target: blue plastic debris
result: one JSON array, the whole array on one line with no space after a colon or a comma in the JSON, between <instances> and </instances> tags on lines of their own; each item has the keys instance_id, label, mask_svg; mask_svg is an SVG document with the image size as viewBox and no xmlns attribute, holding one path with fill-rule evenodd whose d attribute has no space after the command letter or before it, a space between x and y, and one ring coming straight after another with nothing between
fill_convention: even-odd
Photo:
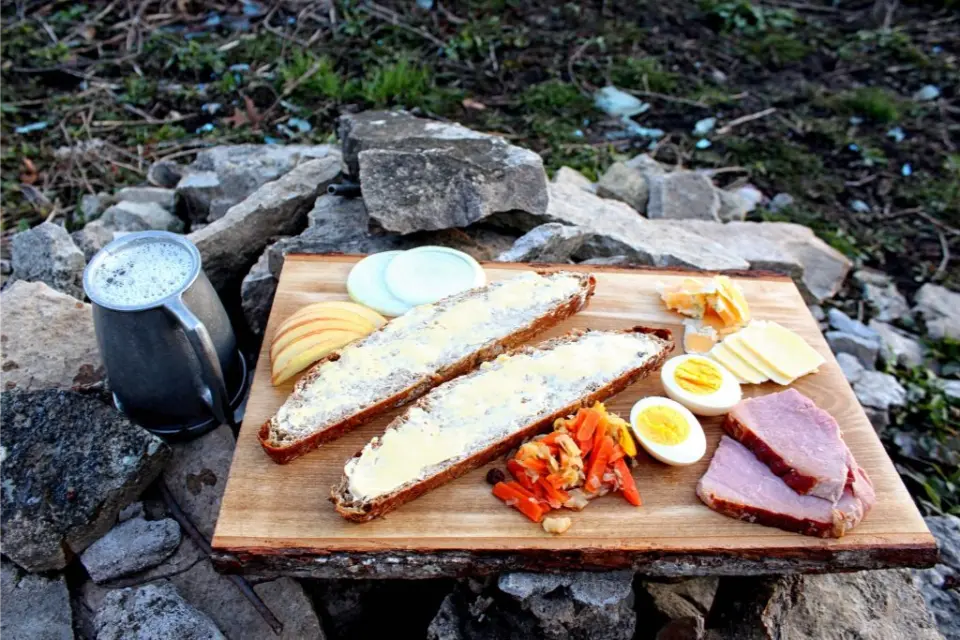
<instances>
[{"instance_id":1,"label":"blue plastic debris","mask_svg":"<svg viewBox=\"0 0 960 640\"><path fill-rule=\"evenodd\" d=\"M584 137L584 133L581 129L577 129L573 131L573 136L578 138L582 138Z\"/></svg>"},{"instance_id":2,"label":"blue plastic debris","mask_svg":"<svg viewBox=\"0 0 960 640\"><path fill-rule=\"evenodd\" d=\"M208 114L213 115L220 111L222 107L221 103L217 103L206 103L201 106L201 111Z\"/></svg>"},{"instance_id":3,"label":"blue plastic debris","mask_svg":"<svg viewBox=\"0 0 960 640\"><path fill-rule=\"evenodd\" d=\"M36 122L21 126L15 128L15 133L22 134L29 133L47 128L48 124L45 120Z\"/></svg>"},{"instance_id":4,"label":"blue plastic debris","mask_svg":"<svg viewBox=\"0 0 960 640\"><path fill-rule=\"evenodd\" d=\"M212 123L207 123L196 129L195 133L199 134L211 132L215 130L215 125Z\"/></svg>"},{"instance_id":5,"label":"blue plastic debris","mask_svg":"<svg viewBox=\"0 0 960 640\"><path fill-rule=\"evenodd\" d=\"M624 92L613 86L608 85L597 91L594 96L594 102L596 107L609 115L615 116L628 117L637 115L645 112L651 108L649 104L643 102L634 96Z\"/></svg>"},{"instance_id":6,"label":"blue plastic debris","mask_svg":"<svg viewBox=\"0 0 960 640\"><path fill-rule=\"evenodd\" d=\"M886 134L889 138L893 139L897 143L901 142L905 139L906 135L902 128L899 126L889 130Z\"/></svg>"},{"instance_id":7,"label":"blue plastic debris","mask_svg":"<svg viewBox=\"0 0 960 640\"><path fill-rule=\"evenodd\" d=\"M922 102L935 100L940 97L941 93L939 88L934 85L926 85L913 94L913 99L916 101Z\"/></svg>"},{"instance_id":8,"label":"blue plastic debris","mask_svg":"<svg viewBox=\"0 0 960 640\"><path fill-rule=\"evenodd\" d=\"M901 170L901 174L905 177L912 175L912 168L911 164L907 163L902 166Z\"/></svg>"},{"instance_id":9,"label":"blue plastic debris","mask_svg":"<svg viewBox=\"0 0 960 640\"><path fill-rule=\"evenodd\" d=\"M202 26L209 27L213 27L221 25L221 16L215 13L211 13L204 22Z\"/></svg>"},{"instance_id":10,"label":"blue plastic debris","mask_svg":"<svg viewBox=\"0 0 960 640\"><path fill-rule=\"evenodd\" d=\"M934 45L931 50L934 55L942 53L943 49L941 45Z\"/></svg>"},{"instance_id":11,"label":"blue plastic debris","mask_svg":"<svg viewBox=\"0 0 960 640\"><path fill-rule=\"evenodd\" d=\"M704 136L711 132L715 127L717 120L715 117L710 117L699 120L693 128L693 134L699 136Z\"/></svg>"},{"instance_id":12,"label":"blue plastic debris","mask_svg":"<svg viewBox=\"0 0 960 640\"><path fill-rule=\"evenodd\" d=\"M697 149L705 149L709 148L712 144L710 140L704 138L697 141L696 145L695 145Z\"/></svg>"},{"instance_id":13,"label":"blue plastic debris","mask_svg":"<svg viewBox=\"0 0 960 640\"><path fill-rule=\"evenodd\" d=\"M265 8L259 3L252 0L244 0L242 11L244 15L251 17L258 17L264 15L266 12Z\"/></svg>"},{"instance_id":14,"label":"blue plastic debris","mask_svg":"<svg viewBox=\"0 0 960 640\"><path fill-rule=\"evenodd\" d=\"M305 133L312 130L312 125L306 120L299 118L291 118L287 120L287 125L295 129L301 133Z\"/></svg>"},{"instance_id":15,"label":"blue plastic debris","mask_svg":"<svg viewBox=\"0 0 960 640\"><path fill-rule=\"evenodd\" d=\"M854 212L861 213L868 213L871 209L870 205L862 200L854 200L850 202L850 207Z\"/></svg>"},{"instance_id":16,"label":"blue plastic debris","mask_svg":"<svg viewBox=\"0 0 960 640\"><path fill-rule=\"evenodd\" d=\"M859 152L860 150L860 146L854 143L852 143L848 145L848 149L855 152Z\"/></svg>"},{"instance_id":17,"label":"blue plastic debris","mask_svg":"<svg viewBox=\"0 0 960 640\"><path fill-rule=\"evenodd\" d=\"M240 63L238 64L234 64L229 67L229 71L234 72L250 72L250 65L246 63Z\"/></svg>"},{"instance_id":18,"label":"blue plastic debris","mask_svg":"<svg viewBox=\"0 0 960 640\"><path fill-rule=\"evenodd\" d=\"M416 5L420 8L426 10L430 10L433 8L434 4L433 0L416 0Z\"/></svg>"},{"instance_id":19,"label":"blue plastic debris","mask_svg":"<svg viewBox=\"0 0 960 640\"><path fill-rule=\"evenodd\" d=\"M849 119L849 124L854 125L852 126L857 126L863 123L864 121L865 120L861 117L857 116L851 116Z\"/></svg>"},{"instance_id":20,"label":"blue plastic debris","mask_svg":"<svg viewBox=\"0 0 960 640\"><path fill-rule=\"evenodd\" d=\"M281 144L282 142L283 141L279 139L271 136L264 136L264 143L272 145Z\"/></svg>"}]
</instances>

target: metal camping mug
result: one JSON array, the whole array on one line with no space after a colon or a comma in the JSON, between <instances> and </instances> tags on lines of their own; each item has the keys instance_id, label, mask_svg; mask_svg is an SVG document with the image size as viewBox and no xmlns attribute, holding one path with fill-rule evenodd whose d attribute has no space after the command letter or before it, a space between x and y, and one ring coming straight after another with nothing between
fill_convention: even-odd
<instances>
[{"instance_id":1,"label":"metal camping mug","mask_svg":"<svg viewBox=\"0 0 960 640\"><path fill-rule=\"evenodd\" d=\"M163 231L145 231L125 235L111 242L96 254L84 271L84 290L92 302L95 331L110 386L122 410L144 426L194 423L214 417L218 423L235 424L227 389L237 380L240 368L236 339L227 314L217 294L201 268L201 257L196 247L183 236ZM165 255L174 259L168 264L150 258ZM123 286L133 293L118 293ZM150 247L146 244L166 245Z\"/></svg>"}]
</instances>

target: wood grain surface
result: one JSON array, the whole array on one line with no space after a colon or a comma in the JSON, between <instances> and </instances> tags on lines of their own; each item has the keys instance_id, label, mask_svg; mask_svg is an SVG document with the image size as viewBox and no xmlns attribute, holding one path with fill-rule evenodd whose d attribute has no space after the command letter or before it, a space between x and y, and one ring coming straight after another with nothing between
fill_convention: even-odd
<instances>
[{"instance_id":1,"label":"wood grain surface","mask_svg":"<svg viewBox=\"0 0 960 640\"><path fill-rule=\"evenodd\" d=\"M583 513L569 512L575 523L565 535L552 536L494 498L484 478L489 466L477 470L422 497L371 523L353 524L337 515L328 499L331 486L340 479L344 463L400 411L393 412L284 466L273 463L259 447L255 433L289 395L294 382L271 387L268 351L274 330L284 319L307 303L346 298L345 279L357 256L287 256L275 298L213 540L221 570L322 577L463 575L507 568L559 569L629 566L654 574L687 575L805 571L809 572L930 565L936 557L935 543L792 281L770 274L738 276L755 318L773 320L798 332L827 359L820 371L795 382L795 387L837 418L849 447L874 482L879 504L852 533L839 540L823 540L730 519L705 508L693 492L721 436L720 418L702 419L709 451L700 463L683 468L665 466L640 453L634 475L645 504L636 509L614 495L593 501ZM532 342L559 335L573 328L616 329L639 325L671 328L680 339L682 318L664 308L654 287L691 274L675 270L592 268L597 278L596 294L586 309ZM633 385L606 404L624 417L638 398L663 394L658 375ZM490 282L509 277L524 269L586 269L582 267L485 263ZM782 388L770 383L744 386L746 396L769 393ZM392 563L393 571L378 570L372 561Z\"/></svg>"}]
</instances>

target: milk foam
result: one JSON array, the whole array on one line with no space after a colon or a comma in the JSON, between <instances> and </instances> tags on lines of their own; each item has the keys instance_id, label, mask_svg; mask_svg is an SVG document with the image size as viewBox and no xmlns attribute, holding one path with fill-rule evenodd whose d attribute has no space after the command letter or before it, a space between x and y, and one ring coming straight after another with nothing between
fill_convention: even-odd
<instances>
[{"instance_id":1,"label":"milk foam","mask_svg":"<svg viewBox=\"0 0 960 640\"><path fill-rule=\"evenodd\" d=\"M181 290L187 282L194 269L192 257L188 250L176 243L163 240L154 240L129 244L112 253L105 255L89 280L97 299L110 306L141 306L160 300Z\"/></svg>"}]
</instances>

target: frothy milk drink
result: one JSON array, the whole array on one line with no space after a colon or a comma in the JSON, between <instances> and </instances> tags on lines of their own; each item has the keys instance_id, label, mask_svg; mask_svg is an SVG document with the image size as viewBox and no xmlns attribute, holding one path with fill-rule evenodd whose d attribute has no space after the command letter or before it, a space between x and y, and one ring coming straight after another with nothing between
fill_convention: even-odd
<instances>
[{"instance_id":1,"label":"frothy milk drink","mask_svg":"<svg viewBox=\"0 0 960 640\"><path fill-rule=\"evenodd\" d=\"M182 290L189 282L196 270L195 262L187 249L178 243L155 238L118 247L116 251L107 253L89 276L90 296L99 303L109 307L120 308L146 307Z\"/></svg>"}]
</instances>

